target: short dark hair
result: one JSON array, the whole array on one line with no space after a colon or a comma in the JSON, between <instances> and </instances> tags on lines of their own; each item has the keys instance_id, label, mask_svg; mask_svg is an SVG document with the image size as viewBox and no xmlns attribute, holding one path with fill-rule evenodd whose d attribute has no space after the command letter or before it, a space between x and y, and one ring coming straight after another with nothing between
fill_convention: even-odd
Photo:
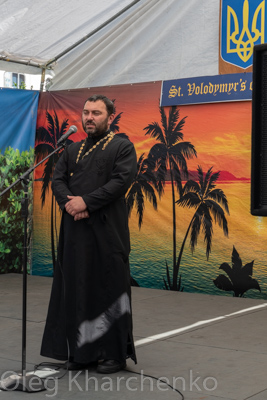
<instances>
[{"instance_id":1,"label":"short dark hair","mask_svg":"<svg viewBox=\"0 0 267 400\"><path fill-rule=\"evenodd\" d=\"M114 103L110 99L103 95L97 94L90 96L85 102L84 104L86 104L86 102L95 102L99 100L103 101L106 106L107 111L109 116L115 113Z\"/></svg>"}]
</instances>

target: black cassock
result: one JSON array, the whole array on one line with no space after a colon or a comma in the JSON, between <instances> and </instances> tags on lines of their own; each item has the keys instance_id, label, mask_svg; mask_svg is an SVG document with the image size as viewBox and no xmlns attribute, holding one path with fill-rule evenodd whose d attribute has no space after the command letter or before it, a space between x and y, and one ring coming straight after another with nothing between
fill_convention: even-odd
<instances>
[{"instance_id":1,"label":"black cassock","mask_svg":"<svg viewBox=\"0 0 267 400\"><path fill-rule=\"evenodd\" d=\"M40 355L66 361L71 356L75 362L86 363L102 359L111 359L122 361L130 357L136 362L132 331L131 295L129 261L130 243L127 211L124 195L131 184L136 172L136 155L133 144L127 139L115 136L103 150L105 139L83 158L81 157L95 145L105 134L95 139L88 138L78 161L77 158L82 142L74 143L67 147L60 158L55 168L52 184L52 189L59 205L63 212L60 231L57 266L55 270L50 301ZM91 217L77 221L65 211L64 206L68 200L66 195L82 196L88 208Z\"/></svg>"}]
</instances>

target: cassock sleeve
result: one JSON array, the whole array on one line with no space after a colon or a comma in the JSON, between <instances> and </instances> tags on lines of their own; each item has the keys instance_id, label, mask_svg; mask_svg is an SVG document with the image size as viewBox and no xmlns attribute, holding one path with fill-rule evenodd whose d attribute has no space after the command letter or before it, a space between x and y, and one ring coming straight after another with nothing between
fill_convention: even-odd
<instances>
[{"instance_id":1,"label":"cassock sleeve","mask_svg":"<svg viewBox=\"0 0 267 400\"><path fill-rule=\"evenodd\" d=\"M95 211L105 206L126 193L131 184L136 173L137 167L137 162L135 149L132 143L125 139L119 150L111 173L111 177L109 181L105 184L92 192L88 194L83 195L82 197L85 202L90 213Z\"/></svg>"},{"instance_id":2,"label":"cassock sleeve","mask_svg":"<svg viewBox=\"0 0 267 400\"><path fill-rule=\"evenodd\" d=\"M55 196L57 202L59 206L63 211L65 207L65 204L69 201L67 197L67 195L73 195L69 188L68 187L68 148L66 148L63 153L59 159L57 163L53 174L52 185L52 190Z\"/></svg>"}]
</instances>

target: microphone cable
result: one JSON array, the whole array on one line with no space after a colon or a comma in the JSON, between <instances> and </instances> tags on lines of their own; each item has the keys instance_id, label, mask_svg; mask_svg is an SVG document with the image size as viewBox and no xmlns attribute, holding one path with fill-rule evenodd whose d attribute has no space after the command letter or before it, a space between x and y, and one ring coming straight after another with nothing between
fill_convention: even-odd
<instances>
[{"instance_id":1,"label":"microphone cable","mask_svg":"<svg viewBox=\"0 0 267 400\"><path fill-rule=\"evenodd\" d=\"M151 378L155 380L163 383L169 387L174 391L175 391L181 396L181 400L184 400L185 398L181 391L180 391L176 388L171 385L167 382L162 379L151 375L145 374L138 372L126 370L127 371L134 374L146 377Z\"/></svg>"}]
</instances>

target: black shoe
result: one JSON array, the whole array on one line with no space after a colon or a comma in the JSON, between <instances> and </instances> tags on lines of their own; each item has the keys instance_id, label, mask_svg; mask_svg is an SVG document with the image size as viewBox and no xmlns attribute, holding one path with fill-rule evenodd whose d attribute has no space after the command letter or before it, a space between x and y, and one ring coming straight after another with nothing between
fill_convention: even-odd
<instances>
[{"instance_id":1,"label":"black shoe","mask_svg":"<svg viewBox=\"0 0 267 400\"><path fill-rule=\"evenodd\" d=\"M96 368L98 364L98 362L96 361L89 363L78 363L71 361L66 361L63 368L69 370L83 370L92 368Z\"/></svg>"},{"instance_id":2,"label":"black shoe","mask_svg":"<svg viewBox=\"0 0 267 400\"><path fill-rule=\"evenodd\" d=\"M126 361L121 362L114 360L105 360L100 364L98 365L97 370L98 373L108 374L115 373L121 370L126 368Z\"/></svg>"}]
</instances>

